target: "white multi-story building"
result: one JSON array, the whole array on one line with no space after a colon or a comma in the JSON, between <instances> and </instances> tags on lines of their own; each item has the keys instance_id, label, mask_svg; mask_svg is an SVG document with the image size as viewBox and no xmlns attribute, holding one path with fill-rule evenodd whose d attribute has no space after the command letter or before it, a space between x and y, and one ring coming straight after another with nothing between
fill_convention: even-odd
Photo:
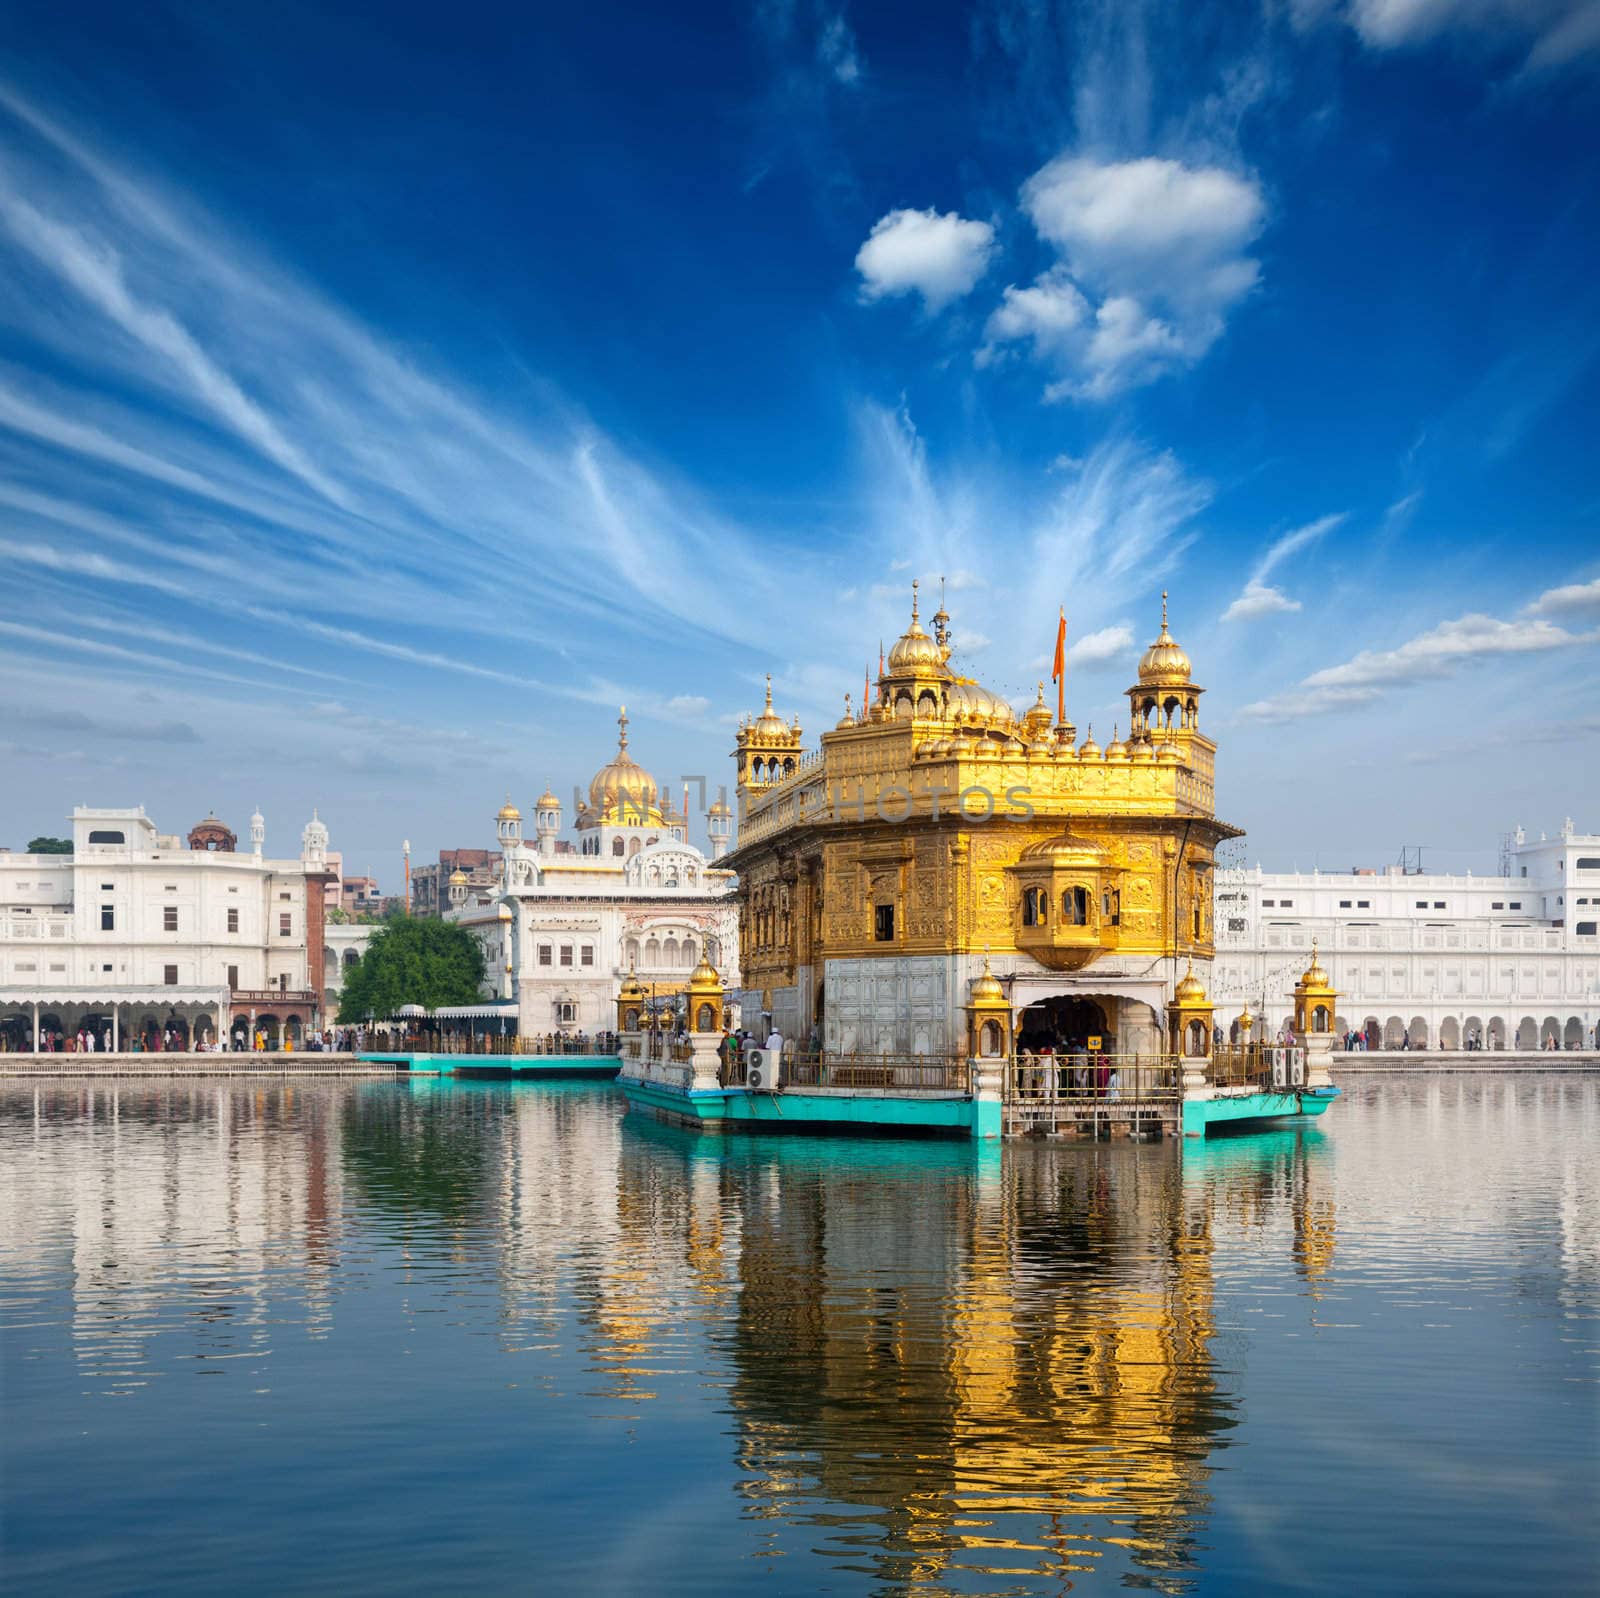
<instances>
[{"instance_id":1,"label":"white multi-story building","mask_svg":"<svg viewBox=\"0 0 1600 1598\"><path fill-rule=\"evenodd\" d=\"M548 789L535 806L533 840L524 839L522 813L508 801L495 818L502 859L494 888L472 887L465 872L451 873L447 917L469 927L485 947L488 998L505 1006L505 1019L526 1035L603 1031L615 1026L615 1000L628 972L662 999L683 989L703 953L735 988L739 979L734 874L714 863L726 847L732 823L732 808L719 798L706 812L713 859L687 841L687 792L679 811L628 751L626 713L622 713L617 755L592 780L576 815L576 840L563 840L561 803Z\"/></svg>"},{"instance_id":2,"label":"white multi-story building","mask_svg":"<svg viewBox=\"0 0 1600 1598\"><path fill-rule=\"evenodd\" d=\"M262 1030L273 1041L324 1025L324 917L328 830L315 815L302 832L299 858L269 858L264 854L265 823L259 812L250 819L250 852L239 852L235 833L210 815L185 837L161 834L142 808L78 808L72 813L72 854L0 853L0 1045L12 1051L31 1050L45 1032L75 1039L80 1027L121 1047L174 1033L185 1045Z\"/></svg>"},{"instance_id":3,"label":"white multi-story building","mask_svg":"<svg viewBox=\"0 0 1600 1598\"><path fill-rule=\"evenodd\" d=\"M1219 870L1215 889L1216 959L1210 984L1219 1026L1235 1030L1245 1004L1274 1031L1288 1021L1287 993L1314 940L1340 996L1339 1033L1364 1033L1371 1047L1436 1047L1541 1048L1552 1037L1560 1048L1593 1047L1600 1018L1600 835L1576 833L1569 819L1555 837L1528 838L1520 827L1505 842L1498 876L1446 875L1392 868L1336 874Z\"/></svg>"}]
</instances>

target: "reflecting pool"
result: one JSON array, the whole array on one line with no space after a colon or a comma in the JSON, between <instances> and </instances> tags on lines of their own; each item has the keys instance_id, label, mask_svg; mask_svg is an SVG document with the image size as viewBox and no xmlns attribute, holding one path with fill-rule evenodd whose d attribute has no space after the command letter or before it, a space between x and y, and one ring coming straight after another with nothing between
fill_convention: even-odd
<instances>
[{"instance_id":1,"label":"reflecting pool","mask_svg":"<svg viewBox=\"0 0 1600 1598\"><path fill-rule=\"evenodd\" d=\"M9 1593L1082 1593L1129 1587L1176 1593L1592 1592L1599 1563L1600 1080L1531 1075L1356 1078L1323 1127L1188 1145L1048 1147L708 1137L629 1116L611 1086L251 1081L0 1084L0 1570Z\"/></svg>"}]
</instances>

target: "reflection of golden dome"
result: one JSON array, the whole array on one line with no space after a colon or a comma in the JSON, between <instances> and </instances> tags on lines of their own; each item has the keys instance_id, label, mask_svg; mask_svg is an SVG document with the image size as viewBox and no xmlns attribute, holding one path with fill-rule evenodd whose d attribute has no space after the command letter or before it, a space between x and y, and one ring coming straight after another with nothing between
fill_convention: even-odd
<instances>
[{"instance_id":1,"label":"reflection of golden dome","mask_svg":"<svg viewBox=\"0 0 1600 1598\"><path fill-rule=\"evenodd\" d=\"M547 788L537 802L536 809L540 811L559 810L560 802L547 783Z\"/></svg>"},{"instance_id":2,"label":"reflection of golden dome","mask_svg":"<svg viewBox=\"0 0 1600 1598\"><path fill-rule=\"evenodd\" d=\"M660 825L657 782L629 755L627 748L627 717L623 706L619 714L619 743L616 757L596 773L589 786L589 808L600 818L635 825Z\"/></svg>"},{"instance_id":3,"label":"reflection of golden dome","mask_svg":"<svg viewBox=\"0 0 1600 1598\"><path fill-rule=\"evenodd\" d=\"M1001 983L991 972L989 959L986 953L982 974L970 982L970 999L973 1004L984 1003L1005 1002L1005 992Z\"/></svg>"},{"instance_id":4,"label":"reflection of golden dome","mask_svg":"<svg viewBox=\"0 0 1600 1598\"><path fill-rule=\"evenodd\" d=\"M1178 984L1176 990L1176 999L1181 1003L1204 1003L1206 996L1204 985L1193 972L1191 963L1184 977Z\"/></svg>"},{"instance_id":5,"label":"reflection of golden dome","mask_svg":"<svg viewBox=\"0 0 1600 1598\"><path fill-rule=\"evenodd\" d=\"M1069 868L1080 867L1097 868L1106 864L1108 857L1106 850L1092 841L1065 830L1030 846L1020 856L1019 863L1040 863Z\"/></svg>"},{"instance_id":6,"label":"reflection of golden dome","mask_svg":"<svg viewBox=\"0 0 1600 1598\"><path fill-rule=\"evenodd\" d=\"M917 585L914 580L912 615L909 627L889 651L888 669L890 676L922 674L944 675L944 653L935 639L929 636L920 626L918 616Z\"/></svg>"},{"instance_id":7,"label":"reflection of golden dome","mask_svg":"<svg viewBox=\"0 0 1600 1598\"><path fill-rule=\"evenodd\" d=\"M512 820L521 821L521 813L512 803L508 795L504 804L497 813L497 820L504 821Z\"/></svg>"},{"instance_id":8,"label":"reflection of golden dome","mask_svg":"<svg viewBox=\"0 0 1600 1598\"><path fill-rule=\"evenodd\" d=\"M1317 940L1313 939L1312 963L1301 976L1301 986L1308 989L1316 988L1325 990L1330 985L1327 971L1322 967L1318 955Z\"/></svg>"},{"instance_id":9,"label":"reflection of golden dome","mask_svg":"<svg viewBox=\"0 0 1600 1598\"><path fill-rule=\"evenodd\" d=\"M1164 590L1162 598L1162 624L1160 636L1148 647L1141 659L1138 672L1141 684L1160 686L1180 686L1188 683L1192 669L1189 657L1170 635L1167 618L1167 596Z\"/></svg>"}]
</instances>

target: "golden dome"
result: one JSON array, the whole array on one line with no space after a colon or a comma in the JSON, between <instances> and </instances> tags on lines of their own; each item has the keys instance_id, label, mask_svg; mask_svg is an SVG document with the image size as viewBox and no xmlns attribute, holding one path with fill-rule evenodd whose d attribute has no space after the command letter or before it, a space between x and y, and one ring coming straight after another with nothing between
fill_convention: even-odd
<instances>
[{"instance_id":1,"label":"golden dome","mask_svg":"<svg viewBox=\"0 0 1600 1598\"><path fill-rule=\"evenodd\" d=\"M1168 742L1158 745L1155 751L1155 758L1158 764L1169 765L1177 765L1185 763L1182 751L1174 744Z\"/></svg>"},{"instance_id":2,"label":"golden dome","mask_svg":"<svg viewBox=\"0 0 1600 1598\"><path fill-rule=\"evenodd\" d=\"M989 959L986 953L982 974L970 982L970 1002L975 1004L984 1003L1005 1002L1006 996L1002 984L991 972Z\"/></svg>"},{"instance_id":3,"label":"golden dome","mask_svg":"<svg viewBox=\"0 0 1600 1598\"><path fill-rule=\"evenodd\" d=\"M1022 718L1022 725L1030 736L1039 736L1048 731L1051 723L1051 713L1046 703L1042 680L1038 683L1036 700Z\"/></svg>"},{"instance_id":4,"label":"golden dome","mask_svg":"<svg viewBox=\"0 0 1600 1598\"><path fill-rule=\"evenodd\" d=\"M559 810L560 802L547 783L546 789L537 802L536 809L540 811Z\"/></svg>"},{"instance_id":5,"label":"golden dome","mask_svg":"<svg viewBox=\"0 0 1600 1598\"><path fill-rule=\"evenodd\" d=\"M938 642L921 628L918 615L917 584L914 579L911 623L906 632L895 642L888 655L888 671L891 676L922 674L946 675L944 664L945 655Z\"/></svg>"},{"instance_id":6,"label":"golden dome","mask_svg":"<svg viewBox=\"0 0 1600 1598\"><path fill-rule=\"evenodd\" d=\"M1317 942L1314 938L1312 949L1312 963L1301 976L1301 986L1308 989L1316 988L1325 990L1330 985L1327 971L1322 967L1318 955Z\"/></svg>"},{"instance_id":7,"label":"golden dome","mask_svg":"<svg viewBox=\"0 0 1600 1598\"><path fill-rule=\"evenodd\" d=\"M1020 856L1019 863L1039 863L1068 868L1097 868L1106 864L1108 857L1106 850L1092 841L1065 830L1030 846Z\"/></svg>"},{"instance_id":8,"label":"golden dome","mask_svg":"<svg viewBox=\"0 0 1600 1598\"><path fill-rule=\"evenodd\" d=\"M1169 633L1167 617L1167 594L1163 590L1162 603L1162 625L1160 634L1145 652L1140 661L1138 672L1140 684L1159 686L1179 686L1188 684L1192 670L1190 659Z\"/></svg>"},{"instance_id":9,"label":"golden dome","mask_svg":"<svg viewBox=\"0 0 1600 1598\"><path fill-rule=\"evenodd\" d=\"M1126 761L1130 758L1128 746L1120 740L1115 723L1113 739L1104 752L1104 758L1108 761Z\"/></svg>"},{"instance_id":10,"label":"golden dome","mask_svg":"<svg viewBox=\"0 0 1600 1598\"><path fill-rule=\"evenodd\" d=\"M623 983L618 996L625 1001L642 1000L645 996L645 991L634 970L631 968Z\"/></svg>"},{"instance_id":11,"label":"golden dome","mask_svg":"<svg viewBox=\"0 0 1600 1598\"><path fill-rule=\"evenodd\" d=\"M712 817L731 817L733 813L732 809L725 799L719 798L709 808L708 815Z\"/></svg>"},{"instance_id":12,"label":"golden dome","mask_svg":"<svg viewBox=\"0 0 1600 1598\"><path fill-rule=\"evenodd\" d=\"M1092 760L1101 758L1101 748L1094 740L1092 734L1092 724L1087 728L1087 733L1084 743L1078 748L1079 760Z\"/></svg>"},{"instance_id":13,"label":"golden dome","mask_svg":"<svg viewBox=\"0 0 1600 1598\"><path fill-rule=\"evenodd\" d=\"M771 673L766 676L765 705L761 715L748 724L747 732L758 742L772 742L787 744L793 741L793 729L773 710L771 687Z\"/></svg>"},{"instance_id":14,"label":"golden dome","mask_svg":"<svg viewBox=\"0 0 1600 1598\"><path fill-rule=\"evenodd\" d=\"M627 749L627 718L624 706L619 711L619 743L616 757L596 773L589 786L589 808L598 818L638 825L659 824L658 787L653 778L633 760Z\"/></svg>"},{"instance_id":15,"label":"golden dome","mask_svg":"<svg viewBox=\"0 0 1600 1598\"><path fill-rule=\"evenodd\" d=\"M836 724L836 729L848 729L858 725L853 712L851 695L846 693L844 697L844 714Z\"/></svg>"},{"instance_id":16,"label":"golden dome","mask_svg":"<svg viewBox=\"0 0 1600 1598\"><path fill-rule=\"evenodd\" d=\"M497 813L497 821L521 820L521 812L511 801L508 794L506 801Z\"/></svg>"},{"instance_id":17,"label":"golden dome","mask_svg":"<svg viewBox=\"0 0 1600 1598\"><path fill-rule=\"evenodd\" d=\"M457 868L451 872L448 881L451 886L457 886L466 885L469 879L465 872Z\"/></svg>"},{"instance_id":18,"label":"golden dome","mask_svg":"<svg viewBox=\"0 0 1600 1598\"><path fill-rule=\"evenodd\" d=\"M1009 702L974 682L958 681L949 690L946 697L947 714L956 719L1009 727L1015 722L1015 712Z\"/></svg>"},{"instance_id":19,"label":"golden dome","mask_svg":"<svg viewBox=\"0 0 1600 1598\"><path fill-rule=\"evenodd\" d=\"M1154 747L1147 738L1135 738L1129 746L1129 758L1131 762L1151 763L1155 757Z\"/></svg>"},{"instance_id":20,"label":"golden dome","mask_svg":"<svg viewBox=\"0 0 1600 1598\"><path fill-rule=\"evenodd\" d=\"M721 980L719 974L703 953L690 978L689 987L690 993L709 993L721 995Z\"/></svg>"},{"instance_id":21,"label":"golden dome","mask_svg":"<svg viewBox=\"0 0 1600 1598\"><path fill-rule=\"evenodd\" d=\"M1193 972L1191 962L1183 979L1178 983L1175 996L1179 1003L1204 1003L1206 996L1204 985Z\"/></svg>"}]
</instances>

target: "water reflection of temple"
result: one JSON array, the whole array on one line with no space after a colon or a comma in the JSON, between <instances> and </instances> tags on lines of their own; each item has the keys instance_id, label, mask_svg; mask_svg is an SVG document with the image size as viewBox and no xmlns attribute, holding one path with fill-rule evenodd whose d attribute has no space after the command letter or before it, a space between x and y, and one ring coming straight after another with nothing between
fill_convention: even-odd
<instances>
[{"instance_id":1,"label":"water reflection of temple","mask_svg":"<svg viewBox=\"0 0 1600 1598\"><path fill-rule=\"evenodd\" d=\"M12 1272L62 1269L70 1285L75 1350L81 1362L116 1386L143 1382L156 1339L180 1328L201 1358L265 1351L277 1326L298 1322L318 1336L332 1314L340 1253L341 1163L324 1101L290 1085L114 1083L35 1086L6 1093L6 1117L31 1123L33 1159L0 1161L0 1248Z\"/></svg>"},{"instance_id":2,"label":"water reflection of temple","mask_svg":"<svg viewBox=\"0 0 1600 1598\"><path fill-rule=\"evenodd\" d=\"M811 1526L843 1564L893 1584L931 1580L956 1569L1035 1572L1131 1563L1154 1586L1191 1566L1196 1521L1206 1512L1206 1460L1231 1421L1208 1355L1212 1333L1208 1215L1185 1210L1179 1165L1169 1154L1045 1149L986 1169L968 1151L880 1150L846 1159L830 1147L706 1149L690 1135L651 1130L655 1157L637 1173L648 1191L676 1149L680 1170L716 1183L739 1218L735 1300L726 1328L741 1484L751 1514ZM676 1262L688 1263L692 1232L668 1222Z\"/></svg>"}]
</instances>

